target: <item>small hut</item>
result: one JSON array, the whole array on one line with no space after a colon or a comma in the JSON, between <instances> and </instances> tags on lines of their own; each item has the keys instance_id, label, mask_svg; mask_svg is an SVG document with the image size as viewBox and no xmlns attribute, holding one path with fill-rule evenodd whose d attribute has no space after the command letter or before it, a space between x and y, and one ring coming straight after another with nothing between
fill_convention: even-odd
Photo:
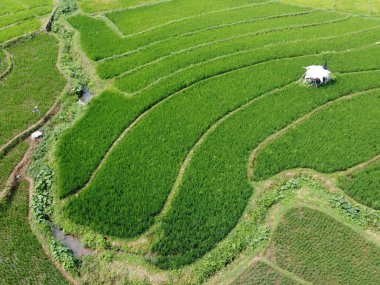
<instances>
[{"instance_id":1,"label":"small hut","mask_svg":"<svg viewBox=\"0 0 380 285\"><path fill-rule=\"evenodd\" d=\"M306 72L304 76L304 79L306 83L311 84L317 87L321 85L326 84L331 81L331 72L328 70L326 65L322 66L315 65L311 65L311 66L306 67Z\"/></svg>"}]
</instances>

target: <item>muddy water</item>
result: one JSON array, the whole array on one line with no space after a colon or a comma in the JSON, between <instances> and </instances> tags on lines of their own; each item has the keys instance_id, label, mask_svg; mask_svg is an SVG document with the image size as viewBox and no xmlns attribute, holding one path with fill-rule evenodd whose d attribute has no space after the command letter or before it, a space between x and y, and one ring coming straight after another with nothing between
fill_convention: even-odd
<instances>
[{"instance_id":1,"label":"muddy water","mask_svg":"<svg viewBox=\"0 0 380 285\"><path fill-rule=\"evenodd\" d=\"M65 235L64 232L55 226L54 225L53 230L53 231L55 238L61 242L72 251L75 257L78 257L86 255L91 255L93 251L84 247L80 240L70 235Z\"/></svg>"},{"instance_id":2,"label":"muddy water","mask_svg":"<svg viewBox=\"0 0 380 285\"><path fill-rule=\"evenodd\" d=\"M93 96L89 90L88 88L84 88L83 92L79 99L83 104L87 104L91 99Z\"/></svg>"}]
</instances>

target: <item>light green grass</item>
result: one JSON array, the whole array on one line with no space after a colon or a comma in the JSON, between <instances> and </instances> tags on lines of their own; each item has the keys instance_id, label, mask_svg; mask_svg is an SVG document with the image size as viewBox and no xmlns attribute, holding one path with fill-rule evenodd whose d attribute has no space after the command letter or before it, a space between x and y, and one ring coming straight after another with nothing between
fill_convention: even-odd
<instances>
[{"instance_id":1,"label":"light green grass","mask_svg":"<svg viewBox=\"0 0 380 285\"><path fill-rule=\"evenodd\" d=\"M0 267L0 283L3 285L31 285L44 284L48 285L53 284L68 284L46 256L38 241L30 229L28 218L28 183L22 182L11 200L4 203L0 206L0 236L1 240L0 255L1 260Z\"/></svg>"}]
</instances>

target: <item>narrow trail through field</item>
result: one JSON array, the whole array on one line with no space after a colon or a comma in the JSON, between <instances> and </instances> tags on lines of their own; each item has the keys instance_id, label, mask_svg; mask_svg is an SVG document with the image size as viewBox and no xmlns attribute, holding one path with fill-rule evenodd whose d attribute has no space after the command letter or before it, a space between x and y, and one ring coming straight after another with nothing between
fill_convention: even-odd
<instances>
[{"instance_id":1,"label":"narrow trail through field","mask_svg":"<svg viewBox=\"0 0 380 285\"><path fill-rule=\"evenodd\" d=\"M254 174L254 165L258 154L264 147L283 135L288 131L293 128L301 124L307 120L320 111L325 109L329 107L334 103L346 100L375 91L379 91L380 88L369 89L364 91L352 93L340 97L334 100L328 102L318 107L304 116L298 119L284 128L279 131L268 137L257 146L252 152L250 156L248 161L247 172L247 177L249 181L252 181Z\"/></svg>"}]
</instances>

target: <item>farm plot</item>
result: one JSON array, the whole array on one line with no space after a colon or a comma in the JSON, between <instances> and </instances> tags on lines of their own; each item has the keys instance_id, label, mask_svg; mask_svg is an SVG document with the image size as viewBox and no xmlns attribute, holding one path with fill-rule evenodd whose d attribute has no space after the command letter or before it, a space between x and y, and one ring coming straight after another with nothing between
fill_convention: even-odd
<instances>
[{"instance_id":1,"label":"farm plot","mask_svg":"<svg viewBox=\"0 0 380 285\"><path fill-rule=\"evenodd\" d=\"M54 37L46 35L41 35L32 39L14 46L9 50L13 55L14 67L11 73L4 78L0 80L0 116L2 119L0 126L0 145L4 144L17 134L25 129L30 125L39 120L50 109L65 85L65 80L58 70L56 64L58 49L58 44ZM35 106L39 108L39 113L32 112Z\"/></svg>"},{"instance_id":2,"label":"farm plot","mask_svg":"<svg viewBox=\"0 0 380 285\"><path fill-rule=\"evenodd\" d=\"M6 156L2 157L0 157L0 192L5 188L8 178L11 174L13 170L16 166L23 156L27 148L27 144L26 142L22 142L10 151Z\"/></svg>"},{"instance_id":3,"label":"farm plot","mask_svg":"<svg viewBox=\"0 0 380 285\"><path fill-rule=\"evenodd\" d=\"M359 202L375 209L380 210L380 162L376 162L375 164L368 166L353 173L348 174L340 178L339 184L345 192Z\"/></svg>"},{"instance_id":4,"label":"farm plot","mask_svg":"<svg viewBox=\"0 0 380 285\"><path fill-rule=\"evenodd\" d=\"M380 91L378 90L373 92L331 105L331 107L317 114L299 126L291 129L282 136L264 148L258 155L255 163L254 174L255 180L267 178L287 169L298 168L311 168L324 173L330 173L346 169L370 159L380 153L380 126L377 119L380 114Z\"/></svg>"},{"instance_id":5,"label":"farm plot","mask_svg":"<svg viewBox=\"0 0 380 285\"><path fill-rule=\"evenodd\" d=\"M25 1L3 0L0 4L0 44L18 37L35 31L40 28L41 24L41 19L46 16L51 12L53 5L53 0L39 0Z\"/></svg>"},{"instance_id":6,"label":"farm plot","mask_svg":"<svg viewBox=\"0 0 380 285\"><path fill-rule=\"evenodd\" d=\"M320 284L376 284L380 278L380 272L379 268L380 260L380 250L378 246L350 228L340 223L329 216L319 211L303 207L304 208L295 208L291 210L284 215L283 220L275 231L273 238L273 254L277 265L295 274L308 282Z\"/></svg>"},{"instance_id":7,"label":"farm plot","mask_svg":"<svg viewBox=\"0 0 380 285\"><path fill-rule=\"evenodd\" d=\"M190 1L177 4L180 9L164 14L176 1L111 12L97 16L79 13L67 20L79 32L81 46L96 66L98 75L109 82L112 87L93 101L83 118L63 135L56 152L59 187L58 192L64 206L64 214L70 221L103 234L121 238L136 238L151 228L153 237L149 245L159 268L177 268L200 258L226 236L238 222L250 197L254 192L247 178L247 165L250 161L250 155L265 139L299 120L303 120L296 129L302 129L308 137L318 136L318 126L308 122L323 120L328 132L334 132L338 120L329 113L343 119L342 134L352 129L361 129L342 143L338 132L328 141L339 165L330 171L343 169L378 155L375 117L379 108L378 103L380 67L379 56L379 21L341 14L282 4L239 1L224 1L196 6L201 1ZM326 61L337 76L336 82L320 89L313 89L296 83L303 73L303 67L312 64L322 64ZM273 175L287 168L285 162L273 160L270 155L292 159L287 153L270 153L262 159L265 148L255 162L254 178L259 179ZM313 151L302 144L304 136L300 135L292 139L292 148L304 148L302 153ZM353 156L340 159L348 149L358 150L360 139L365 136L365 147ZM315 151L312 163L324 161L325 155ZM317 138L306 142L308 146L323 145ZM141 22L142 16L152 18L152 22ZM291 133L292 129L274 143Z\"/></svg>"},{"instance_id":8,"label":"farm plot","mask_svg":"<svg viewBox=\"0 0 380 285\"><path fill-rule=\"evenodd\" d=\"M0 256L1 260L0 267L0 283L4 285L23 284L68 284L49 260L46 256L41 246L29 227L28 214L28 192L26 183L21 183L10 201L7 201L0 206L0 235L1 239Z\"/></svg>"}]
</instances>

